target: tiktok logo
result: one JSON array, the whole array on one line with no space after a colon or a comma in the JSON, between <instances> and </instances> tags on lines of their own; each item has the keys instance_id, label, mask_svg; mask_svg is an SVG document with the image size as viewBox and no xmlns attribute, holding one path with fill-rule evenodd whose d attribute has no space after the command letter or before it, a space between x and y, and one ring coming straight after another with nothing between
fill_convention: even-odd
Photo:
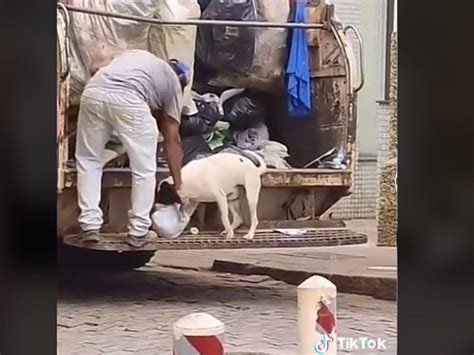
<instances>
[{"instance_id":1,"label":"tiktok logo","mask_svg":"<svg viewBox=\"0 0 474 355\"><path fill-rule=\"evenodd\" d=\"M328 351L330 342L331 343L335 341L334 340L329 334L324 334L322 340L316 344L314 345L314 349L317 354L321 355Z\"/></svg>"}]
</instances>

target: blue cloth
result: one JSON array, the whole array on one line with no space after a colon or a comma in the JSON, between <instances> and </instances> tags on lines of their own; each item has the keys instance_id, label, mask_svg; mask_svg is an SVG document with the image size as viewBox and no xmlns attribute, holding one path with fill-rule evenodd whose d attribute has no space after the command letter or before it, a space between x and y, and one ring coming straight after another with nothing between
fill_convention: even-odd
<instances>
[{"instance_id":1,"label":"blue cloth","mask_svg":"<svg viewBox=\"0 0 474 355\"><path fill-rule=\"evenodd\" d=\"M183 62L177 60L176 63L177 67L181 70L185 77L189 80L190 74L190 68Z\"/></svg>"},{"instance_id":2,"label":"blue cloth","mask_svg":"<svg viewBox=\"0 0 474 355\"><path fill-rule=\"evenodd\" d=\"M290 116L302 116L311 112L311 84L309 62L309 58L308 43L306 29L299 28L295 28L292 35L291 46L286 72L287 76L288 109ZM294 23L305 23L306 1L300 1L296 0L296 5Z\"/></svg>"}]
</instances>

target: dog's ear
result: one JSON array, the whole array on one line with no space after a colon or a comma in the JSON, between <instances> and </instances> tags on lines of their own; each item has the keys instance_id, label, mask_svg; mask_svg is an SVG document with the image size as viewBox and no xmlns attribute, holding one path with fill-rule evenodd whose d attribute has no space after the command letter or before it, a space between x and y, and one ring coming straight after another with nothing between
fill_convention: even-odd
<instances>
[{"instance_id":1,"label":"dog's ear","mask_svg":"<svg viewBox=\"0 0 474 355\"><path fill-rule=\"evenodd\" d=\"M182 203L181 199L176 190L175 187L166 181L162 181L159 185L155 196L155 203L157 203L165 205L180 204Z\"/></svg>"}]
</instances>

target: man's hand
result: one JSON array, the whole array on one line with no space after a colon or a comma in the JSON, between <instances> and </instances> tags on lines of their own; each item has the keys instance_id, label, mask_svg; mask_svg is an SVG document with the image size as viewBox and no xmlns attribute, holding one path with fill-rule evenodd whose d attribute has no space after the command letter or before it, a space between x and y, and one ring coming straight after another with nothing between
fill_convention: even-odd
<instances>
[{"instance_id":1,"label":"man's hand","mask_svg":"<svg viewBox=\"0 0 474 355\"><path fill-rule=\"evenodd\" d=\"M162 134L164 139L164 149L169 165L171 175L173 179L174 185L178 194L182 183L181 179L182 157L183 155L181 143L181 138L179 132L179 122L165 114L161 113L157 120L158 127Z\"/></svg>"}]
</instances>

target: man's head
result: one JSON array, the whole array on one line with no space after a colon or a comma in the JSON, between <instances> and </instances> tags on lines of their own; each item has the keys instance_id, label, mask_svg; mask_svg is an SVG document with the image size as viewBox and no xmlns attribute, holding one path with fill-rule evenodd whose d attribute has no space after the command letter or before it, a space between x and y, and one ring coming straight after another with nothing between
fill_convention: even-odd
<instances>
[{"instance_id":1,"label":"man's head","mask_svg":"<svg viewBox=\"0 0 474 355\"><path fill-rule=\"evenodd\" d=\"M190 68L184 63L175 59L170 59L168 63L171 66L178 77L180 83L183 90L188 84L190 80Z\"/></svg>"}]
</instances>

